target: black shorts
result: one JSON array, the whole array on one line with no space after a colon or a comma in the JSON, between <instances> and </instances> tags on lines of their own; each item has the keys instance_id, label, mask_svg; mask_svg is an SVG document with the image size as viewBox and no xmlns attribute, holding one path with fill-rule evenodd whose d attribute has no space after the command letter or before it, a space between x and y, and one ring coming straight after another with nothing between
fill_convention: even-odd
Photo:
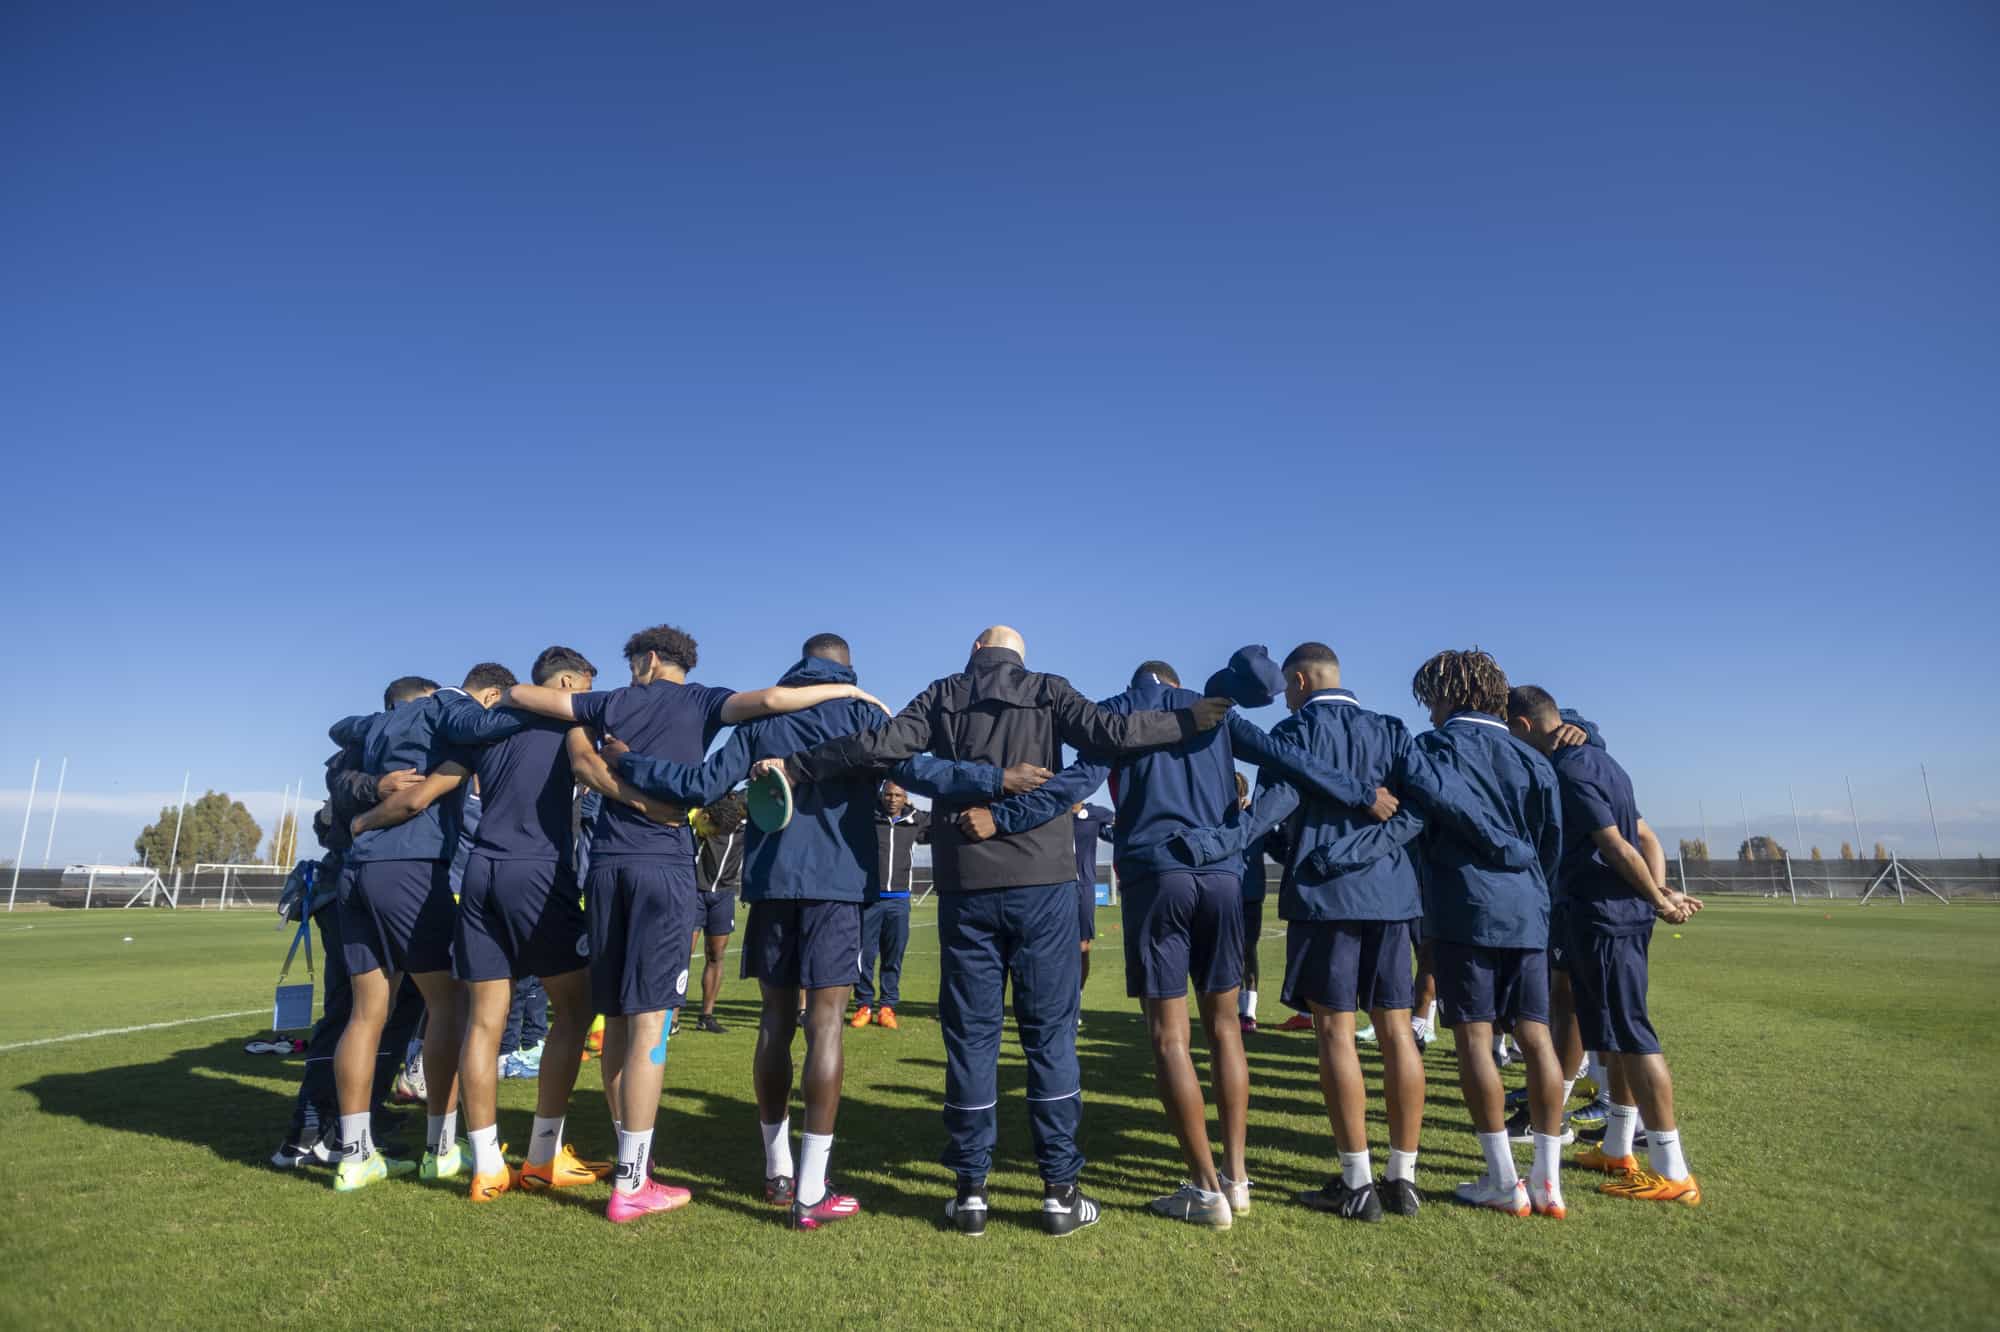
<instances>
[{"instance_id":1,"label":"black shorts","mask_svg":"<svg viewBox=\"0 0 2000 1332\"><path fill-rule=\"evenodd\" d=\"M734 932L736 896L735 892L719 891L699 891L696 895L696 925L704 935L712 938L728 936Z\"/></svg>"},{"instance_id":2,"label":"black shorts","mask_svg":"<svg viewBox=\"0 0 2000 1332\"><path fill-rule=\"evenodd\" d=\"M692 858L593 858L585 886L585 907L589 933L592 1001L598 1013L618 1017L680 1008L685 1000L689 973L689 940L694 920L695 872Z\"/></svg>"},{"instance_id":3,"label":"black shorts","mask_svg":"<svg viewBox=\"0 0 2000 1332\"><path fill-rule=\"evenodd\" d=\"M860 971L861 903L793 899L751 903L742 951L742 975L783 989L824 989L854 985Z\"/></svg>"},{"instance_id":4,"label":"black shorts","mask_svg":"<svg viewBox=\"0 0 2000 1332\"><path fill-rule=\"evenodd\" d=\"M430 859L366 861L355 866L352 880L340 901L340 926L344 959L351 976L377 970L400 974L422 974L451 970L457 908L448 883L448 862Z\"/></svg>"},{"instance_id":5,"label":"black shorts","mask_svg":"<svg viewBox=\"0 0 2000 1332\"><path fill-rule=\"evenodd\" d=\"M496 860L475 852L467 860L459 906L453 973L460 980L469 982L559 976L590 965L590 940L576 884L568 866L554 861Z\"/></svg>"},{"instance_id":6,"label":"black shorts","mask_svg":"<svg viewBox=\"0 0 2000 1332\"><path fill-rule=\"evenodd\" d=\"M1254 951L1263 933L1264 898L1246 899L1242 902L1242 917L1245 946L1246 950Z\"/></svg>"},{"instance_id":7,"label":"black shorts","mask_svg":"<svg viewBox=\"0 0 2000 1332\"><path fill-rule=\"evenodd\" d=\"M1076 885L1079 937L1082 942L1094 941L1096 933L1096 883L1092 881L1078 881Z\"/></svg>"},{"instance_id":8,"label":"black shorts","mask_svg":"<svg viewBox=\"0 0 2000 1332\"><path fill-rule=\"evenodd\" d=\"M1128 996L1165 999L1185 996L1191 979L1197 993L1216 994L1239 988L1243 977L1243 925L1239 875L1227 871L1197 870L1128 877L1121 883L1121 903Z\"/></svg>"},{"instance_id":9,"label":"black shorts","mask_svg":"<svg viewBox=\"0 0 2000 1332\"><path fill-rule=\"evenodd\" d=\"M1411 1009L1414 995L1410 921L1293 921L1287 925L1285 974L1281 999L1287 1006L1308 1013L1314 1005L1340 1013Z\"/></svg>"},{"instance_id":10,"label":"black shorts","mask_svg":"<svg viewBox=\"0 0 2000 1332\"><path fill-rule=\"evenodd\" d=\"M1586 1048L1593 1051L1629 1054L1657 1054L1662 1051L1647 1009L1650 927L1638 934L1608 934L1585 926L1571 929L1566 952L1577 1023Z\"/></svg>"},{"instance_id":11,"label":"black shorts","mask_svg":"<svg viewBox=\"0 0 2000 1332\"><path fill-rule=\"evenodd\" d=\"M1548 951L1545 946L1531 949L1494 948L1437 940L1430 943L1439 999L1449 1025L1487 1021L1509 1029L1523 1021L1549 1023L1549 986Z\"/></svg>"}]
</instances>

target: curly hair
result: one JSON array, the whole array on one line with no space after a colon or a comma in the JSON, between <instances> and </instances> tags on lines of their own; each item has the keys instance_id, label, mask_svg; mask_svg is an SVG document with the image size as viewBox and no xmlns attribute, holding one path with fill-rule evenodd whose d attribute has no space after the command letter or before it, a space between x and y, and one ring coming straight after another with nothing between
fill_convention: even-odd
<instances>
[{"instance_id":1,"label":"curly hair","mask_svg":"<svg viewBox=\"0 0 2000 1332\"><path fill-rule=\"evenodd\" d=\"M741 792L731 792L707 807L701 812L715 833L726 836L738 830L744 823L747 813L746 796Z\"/></svg>"},{"instance_id":2,"label":"curly hair","mask_svg":"<svg viewBox=\"0 0 2000 1332\"><path fill-rule=\"evenodd\" d=\"M697 665L698 651L696 640L682 628L670 625L659 625L637 632L626 641L624 655L628 662L645 656L650 653L658 655L663 662L681 667L685 671L693 671Z\"/></svg>"},{"instance_id":3,"label":"curly hair","mask_svg":"<svg viewBox=\"0 0 2000 1332\"><path fill-rule=\"evenodd\" d=\"M1444 707L1448 712L1471 710L1499 716L1505 713L1509 688L1505 674L1491 655L1475 647L1464 651L1448 650L1432 656L1419 667L1411 681L1414 699L1428 708Z\"/></svg>"}]
</instances>

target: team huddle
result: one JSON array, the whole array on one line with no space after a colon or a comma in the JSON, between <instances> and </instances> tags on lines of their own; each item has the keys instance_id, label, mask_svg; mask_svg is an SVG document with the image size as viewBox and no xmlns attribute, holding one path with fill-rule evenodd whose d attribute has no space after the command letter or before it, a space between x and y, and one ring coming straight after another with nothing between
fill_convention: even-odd
<instances>
[{"instance_id":1,"label":"team huddle","mask_svg":"<svg viewBox=\"0 0 2000 1332\"><path fill-rule=\"evenodd\" d=\"M1102 1214L1081 1187L1083 1094L1076 1050L1100 837L1113 845L1128 992L1144 1008L1163 1106L1184 1158L1186 1183L1149 1204L1157 1216L1222 1229L1250 1209L1247 1062L1267 857L1275 863L1286 938L1282 1001L1312 1028L1339 1169L1298 1202L1352 1220L1415 1215L1427 1043L1437 1008L1454 1032L1461 1090L1487 1166L1455 1199L1519 1216L1565 1217L1561 1150L1576 1134L1565 1107L1588 1062L1601 1099L1602 1142L1571 1158L1615 1198L1698 1204L1674 1116L1671 1079L1647 1012L1647 947L1655 921L1684 922L1702 903L1668 888L1663 851L1596 730L1477 651L1437 653L1412 680L1435 728L1420 735L1358 703L1331 648L1308 641L1275 664L1261 646L1241 649L1196 692L1165 661L1142 662L1125 692L1094 704L1061 677L1027 670L1023 639L1003 625L982 632L963 671L938 679L896 715L859 687L846 641L821 633L772 688L741 692L695 684L696 642L666 625L627 641L628 687L596 690L595 667L567 647L542 652L527 684L487 662L451 689L414 675L391 683L381 712L336 723L315 908L338 982L313 1043L286 1152L331 1158L341 1193L407 1173L465 1181L472 1201L611 1181L607 1217L621 1223L687 1205L691 1193L654 1177L653 1138L672 1020L687 998L691 934L708 933L701 1025L710 1030L722 951L714 887L738 865L747 913L741 969L762 991L753 1072L768 1201L804 1230L859 1215L862 1204L829 1182L847 1023L893 1025L915 841L929 840L938 905L944 1163L957 1177L944 1222L964 1235L983 1234L997 1130L998 1062L1010 981L1046 1232L1067 1236ZM544 986L551 1008L526 1159L510 1168L498 1138L496 1065L516 981ZM420 1163L375 1140L386 1077L420 1016L428 1121ZM617 1160L585 1161L565 1141L565 1122L594 1015L602 1015L602 1071ZM1358 1013L1381 1050L1390 1152L1378 1178L1368 1147ZM1190 1045L1189 987L1206 1034L1222 1151L1218 1164ZM1494 1048L1510 1037L1526 1063L1527 1093L1511 1124ZM799 1152L792 1147L793 1043L806 1027ZM744 781L782 801L788 817L743 816ZM1267 733L1236 712L1282 698L1291 712ZM475 792L481 814L454 875L463 807ZM1115 812L1084 803L1108 780ZM1525 1180L1512 1153L1521 1138L1533 1144ZM1239 759L1259 771L1253 793L1236 773Z\"/></svg>"}]
</instances>

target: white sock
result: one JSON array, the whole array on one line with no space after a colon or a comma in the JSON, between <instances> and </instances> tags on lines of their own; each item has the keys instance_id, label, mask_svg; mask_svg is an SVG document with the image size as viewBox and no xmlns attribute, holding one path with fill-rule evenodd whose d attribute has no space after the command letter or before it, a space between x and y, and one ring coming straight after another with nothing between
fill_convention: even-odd
<instances>
[{"instance_id":1,"label":"white sock","mask_svg":"<svg viewBox=\"0 0 2000 1332\"><path fill-rule=\"evenodd\" d=\"M527 1158L529 1165L551 1165L560 1151L565 1120L563 1116L548 1118L536 1116L533 1121L530 1145Z\"/></svg>"},{"instance_id":2,"label":"white sock","mask_svg":"<svg viewBox=\"0 0 2000 1332\"><path fill-rule=\"evenodd\" d=\"M1561 1098L1558 1105L1566 1107L1574 1091L1576 1079L1572 1078L1564 1081L1562 1087Z\"/></svg>"},{"instance_id":3,"label":"white sock","mask_svg":"<svg viewBox=\"0 0 2000 1332\"><path fill-rule=\"evenodd\" d=\"M342 1149L342 1159L363 1159L374 1151L370 1123L370 1114L366 1111L355 1114L340 1114L338 1133Z\"/></svg>"},{"instance_id":4,"label":"white sock","mask_svg":"<svg viewBox=\"0 0 2000 1332\"><path fill-rule=\"evenodd\" d=\"M442 1116L442 1133L441 1142L447 1148L455 1141L457 1124L457 1110L455 1108Z\"/></svg>"},{"instance_id":5,"label":"white sock","mask_svg":"<svg viewBox=\"0 0 2000 1332\"><path fill-rule=\"evenodd\" d=\"M628 1193L638 1191L646 1181L647 1165L654 1131L630 1132L621 1129L618 1134L618 1154L615 1184L616 1191Z\"/></svg>"},{"instance_id":6,"label":"white sock","mask_svg":"<svg viewBox=\"0 0 2000 1332\"><path fill-rule=\"evenodd\" d=\"M1390 1148L1386 1170L1386 1178L1390 1180L1403 1180L1414 1183L1416 1163L1418 1153L1414 1151L1404 1152Z\"/></svg>"},{"instance_id":7,"label":"white sock","mask_svg":"<svg viewBox=\"0 0 2000 1332\"><path fill-rule=\"evenodd\" d=\"M1339 1152L1339 1159L1343 1183L1350 1189L1359 1189L1368 1185L1372 1179L1372 1165L1369 1151L1365 1149L1357 1152Z\"/></svg>"},{"instance_id":8,"label":"white sock","mask_svg":"<svg viewBox=\"0 0 2000 1332\"><path fill-rule=\"evenodd\" d=\"M482 1175L499 1173L505 1168L500 1149L496 1124L483 1129L473 1128L468 1130L468 1137L473 1151L475 1172Z\"/></svg>"},{"instance_id":9,"label":"white sock","mask_svg":"<svg viewBox=\"0 0 2000 1332\"><path fill-rule=\"evenodd\" d=\"M774 1124L759 1122L764 1144L766 1178L788 1177L794 1175L794 1166L789 1137L789 1116Z\"/></svg>"},{"instance_id":10,"label":"white sock","mask_svg":"<svg viewBox=\"0 0 2000 1332\"><path fill-rule=\"evenodd\" d=\"M823 1201L827 1192L826 1177L829 1157L833 1142L833 1134L801 1133L801 1147L795 1195L800 1203L808 1207Z\"/></svg>"},{"instance_id":11,"label":"white sock","mask_svg":"<svg viewBox=\"0 0 2000 1332\"><path fill-rule=\"evenodd\" d=\"M1507 1133L1504 1129L1493 1133L1477 1133L1477 1137L1488 1167L1487 1172L1490 1181L1498 1187L1507 1188L1518 1182L1518 1175Z\"/></svg>"},{"instance_id":12,"label":"white sock","mask_svg":"<svg viewBox=\"0 0 2000 1332\"><path fill-rule=\"evenodd\" d=\"M1637 1107L1611 1102L1608 1106L1605 1131L1600 1150L1604 1156L1614 1158L1630 1156L1632 1152L1634 1135L1637 1123Z\"/></svg>"},{"instance_id":13,"label":"white sock","mask_svg":"<svg viewBox=\"0 0 2000 1332\"><path fill-rule=\"evenodd\" d=\"M1504 1062L1506 1054L1506 1035L1497 1033L1493 1038L1492 1052L1496 1063Z\"/></svg>"},{"instance_id":14,"label":"white sock","mask_svg":"<svg viewBox=\"0 0 2000 1332\"><path fill-rule=\"evenodd\" d=\"M1242 992L1243 1008L1242 1015L1247 1017L1254 1021L1256 1017L1258 998L1258 992L1253 989L1247 989Z\"/></svg>"},{"instance_id":15,"label":"white sock","mask_svg":"<svg viewBox=\"0 0 2000 1332\"><path fill-rule=\"evenodd\" d=\"M1648 1130L1648 1150L1649 1164L1653 1172L1669 1180L1677 1181L1688 1177L1689 1172L1682 1151L1678 1129L1672 1130Z\"/></svg>"},{"instance_id":16,"label":"white sock","mask_svg":"<svg viewBox=\"0 0 2000 1332\"><path fill-rule=\"evenodd\" d=\"M444 1150L443 1143L448 1140L441 1133L446 1120L446 1115L427 1115L426 1149L436 1154Z\"/></svg>"},{"instance_id":17,"label":"white sock","mask_svg":"<svg viewBox=\"0 0 2000 1332\"><path fill-rule=\"evenodd\" d=\"M1559 1188L1559 1176L1561 1157L1561 1136L1534 1132L1533 1137L1533 1159L1530 1176L1531 1189L1539 1195L1544 1184Z\"/></svg>"},{"instance_id":18,"label":"white sock","mask_svg":"<svg viewBox=\"0 0 2000 1332\"><path fill-rule=\"evenodd\" d=\"M1427 1027L1435 1030L1437 1023L1438 1000L1434 999L1425 1007L1424 1020Z\"/></svg>"}]
</instances>

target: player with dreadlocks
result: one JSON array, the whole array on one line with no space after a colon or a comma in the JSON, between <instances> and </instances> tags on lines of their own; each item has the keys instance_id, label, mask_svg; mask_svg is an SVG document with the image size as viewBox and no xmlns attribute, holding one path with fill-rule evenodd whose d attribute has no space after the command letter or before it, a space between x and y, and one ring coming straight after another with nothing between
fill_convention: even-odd
<instances>
[{"instance_id":1,"label":"player with dreadlocks","mask_svg":"<svg viewBox=\"0 0 2000 1332\"><path fill-rule=\"evenodd\" d=\"M1476 649L1436 653L1417 670L1412 682L1413 697L1428 709L1435 729L1414 739L1403 765L1411 798L1424 810L1425 934L1431 946L1440 1000L1456 1035L1461 1089L1488 1166L1484 1176L1456 1190L1459 1201L1518 1215L1566 1215L1559 1182L1562 1078L1549 1032L1548 922L1550 889L1561 854L1560 795L1548 759L1510 734L1506 721L1508 679L1492 656ZM1519 1179L1506 1128L1502 1086L1491 1049L1495 1028L1510 1030L1526 1056L1535 1159L1525 1188ZM1466 780L1441 781L1446 773Z\"/></svg>"}]
</instances>

